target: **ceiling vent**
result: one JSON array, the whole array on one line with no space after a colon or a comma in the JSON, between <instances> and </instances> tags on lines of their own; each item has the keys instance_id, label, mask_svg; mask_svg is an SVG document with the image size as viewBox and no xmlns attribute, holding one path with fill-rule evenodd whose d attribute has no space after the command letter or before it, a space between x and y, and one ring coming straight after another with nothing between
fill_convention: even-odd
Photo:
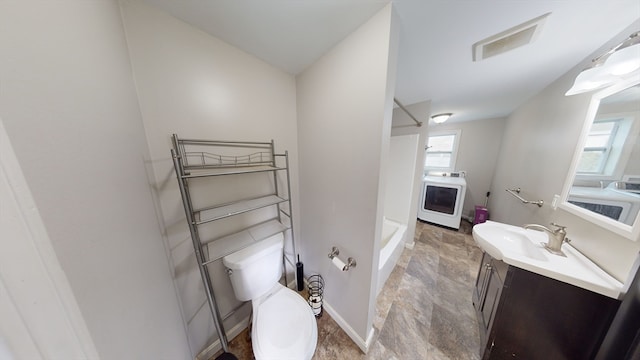
<instances>
[{"instance_id":1,"label":"ceiling vent","mask_svg":"<svg viewBox=\"0 0 640 360\"><path fill-rule=\"evenodd\" d=\"M479 61L504 53L532 42L536 39L542 29L543 24L551 13L548 13L533 19L475 43L472 48L473 52L473 61Z\"/></svg>"}]
</instances>

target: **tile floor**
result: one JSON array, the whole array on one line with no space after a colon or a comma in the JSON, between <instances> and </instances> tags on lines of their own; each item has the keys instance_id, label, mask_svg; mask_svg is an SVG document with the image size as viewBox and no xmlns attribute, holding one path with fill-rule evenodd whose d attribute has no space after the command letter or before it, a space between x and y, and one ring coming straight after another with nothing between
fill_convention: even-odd
<instances>
[{"instance_id":1,"label":"tile floor","mask_svg":"<svg viewBox=\"0 0 640 360\"><path fill-rule=\"evenodd\" d=\"M470 360L479 359L479 339L477 323L471 300L472 291L481 258L481 252L471 236L471 225L463 220L460 231L455 231L417 221L414 250L405 249L377 301L374 323L375 339L368 354L363 354L346 334L326 312L318 321L318 343L313 360L346 359L386 359ZM253 359L248 333L246 329L229 343L229 349L239 359Z\"/></svg>"}]
</instances>

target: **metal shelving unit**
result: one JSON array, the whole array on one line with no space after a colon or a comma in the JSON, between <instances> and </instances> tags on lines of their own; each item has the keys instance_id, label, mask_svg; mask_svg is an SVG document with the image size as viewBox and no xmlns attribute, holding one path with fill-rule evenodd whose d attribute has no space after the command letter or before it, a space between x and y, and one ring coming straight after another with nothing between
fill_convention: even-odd
<instances>
[{"instance_id":1,"label":"metal shelving unit","mask_svg":"<svg viewBox=\"0 0 640 360\"><path fill-rule=\"evenodd\" d=\"M208 265L234 252L278 233L290 232L292 254L283 253L285 284L287 284L286 261L295 269L295 247L291 201L291 193L288 151L281 154L275 153L274 142L247 142L180 139L175 133L172 137L173 148L171 153L194 250L214 324L224 351L228 352L228 341L223 325L223 319L218 308L209 272ZM193 194L189 186L192 180L224 176L240 176L258 173L273 173L272 186L273 191L269 194L198 208L194 208L192 198ZM236 232L204 241L200 237L201 226L238 215L270 207L275 207L277 215L267 220L249 225ZM286 189L279 189L278 172L286 172ZM212 191L225 191L225 188L216 188L212 185ZM215 153L221 150L224 154Z\"/></svg>"}]
</instances>

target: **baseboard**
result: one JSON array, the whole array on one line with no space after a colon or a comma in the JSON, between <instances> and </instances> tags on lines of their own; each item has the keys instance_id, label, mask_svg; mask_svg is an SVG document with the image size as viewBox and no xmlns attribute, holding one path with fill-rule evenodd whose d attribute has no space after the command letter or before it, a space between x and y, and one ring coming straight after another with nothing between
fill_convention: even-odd
<instances>
[{"instance_id":1,"label":"baseboard","mask_svg":"<svg viewBox=\"0 0 640 360\"><path fill-rule=\"evenodd\" d=\"M470 215L462 215L461 218L471 223L472 225L474 221L474 216Z\"/></svg>"},{"instance_id":2,"label":"baseboard","mask_svg":"<svg viewBox=\"0 0 640 360\"><path fill-rule=\"evenodd\" d=\"M354 329L328 304L325 299L323 302L323 308L331 317L345 332L360 349L366 354L373 340L374 334L374 330L372 326L370 329L366 340L360 337Z\"/></svg>"},{"instance_id":3,"label":"baseboard","mask_svg":"<svg viewBox=\"0 0 640 360\"><path fill-rule=\"evenodd\" d=\"M219 339L217 339L204 349L197 355L196 354L195 360L207 360L213 357L213 355L222 349L221 343ZM239 334L246 328L249 326L250 316L244 319L227 331L227 338L230 340L234 338Z\"/></svg>"}]
</instances>

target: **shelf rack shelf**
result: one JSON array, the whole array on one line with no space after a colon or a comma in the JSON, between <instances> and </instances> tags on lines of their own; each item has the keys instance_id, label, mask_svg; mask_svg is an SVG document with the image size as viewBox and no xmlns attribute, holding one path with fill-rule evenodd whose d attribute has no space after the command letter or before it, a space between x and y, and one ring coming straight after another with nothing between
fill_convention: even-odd
<instances>
[{"instance_id":1,"label":"shelf rack shelf","mask_svg":"<svg viewBox=\"0 0 640 360\"><path fill-rule=\"evenodd\" d=\"M267 172L281 170L287 170L287 168L270 166L257 166L253 167L230 168L226 167L217 169L209 168L204 169L198 168L195 170L205 170L203 171L197 171L190 173L184 175L183 178L187 179L190 178L194 178L216 176L235 175L255 173L263 172Z\"/></svg>"},{"instance_id":2,"label":"shelf rack shelf","mask_svg":"<svg viewBox=\"0 0 640 360\"><path fill-rule=\"evenodd\" d=\"M223 350L228 352L228 340L223 325L223 319L218 308L209 272L208 265L218 261L225 256L276 234L289 232L292 252L288 255L292 257L296 254L293 226L288 152L276 155L274 142L257 142L223 141L192 139L180 139L175 133L172 137L173 146L171 153L187 222L213 322L219 337ZM194 209L189 184L192 180L228 176L239 176L257 173L273 173L271 184L273 190L270 194L249 198L238 199L235 201ZM200 226L268 207L276 207L276 216L268 220L248 225L236 232L204 241L200 237ZM286 189L278 189L278 172L286 172ZM286 250L283 254L283 267L287 262L293 266L295 260L289 259ZM212 191L224 192L225 188L218 188L212 184ZM288 284L285 267L285 284Z\"/></svg>"},{"instance_id":3,"label":"shelf rack shelf","mask_svg":"<svg viewBox=\"0 0 640 360\"><path fill-rule=\"evenodd\" d=\"M285 199L276 195L268 195L266 196L239 201L217 206L195 210L194 213L198 214L200 219L196 221L196 225L199 225L218 220L237 215L259 209L270 206L276 205L281 203L288 202L288 199Z\"/></svg>"},{"instance_id":4,"label":"shelf rack shelf","mask_svg":"<svg viewBox=\"0 0 640 360\"><path fill-rule=\"evenodd\" d=\"M212 240L202 242L208 246L209 254L216 254L212 256L205 262L205 265L212 263L234 252L289 229L289 227L284 225L277 219L273 219L245 229L241 231ZM229 251L231 247L235 251Z\"/></svg>"}]
</instances>

